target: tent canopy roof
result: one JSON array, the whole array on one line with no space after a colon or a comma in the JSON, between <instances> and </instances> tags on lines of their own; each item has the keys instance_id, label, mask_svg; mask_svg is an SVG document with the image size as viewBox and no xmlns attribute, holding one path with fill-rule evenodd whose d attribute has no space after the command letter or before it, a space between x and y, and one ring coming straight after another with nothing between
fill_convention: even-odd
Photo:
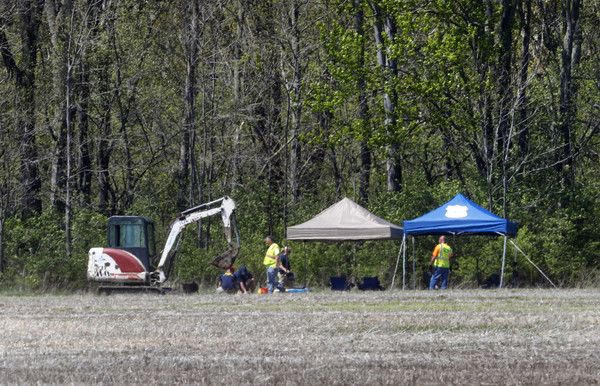
<instances>
[{"instance_id":1,"label":"tent canopy roof","mask_svg":"<svg viewBox=\"0 0 600 386\"><path fill-rule=\"evenodd\" d=\"M403 235L402 227L387 221L375 215L348 198L345 198L322 212L310 220L298 225L292 226L287 228L287 240L293 240L320 241L348 241L402 239Z\"/></svg>"},{"instance_id":2,"label":"tent canopy roof","mask_svg":"<svg viewBox=\"0 0 600 386\"><path fill-rule=\"evenodd\" d=\"M422 235L504 235L515 236L517 232L517 224L502 218L475 204L460 193L454 197L454 198L438 208L422 216L412 220L403 221L405 234Z\"/></svg>"}]
</instances>

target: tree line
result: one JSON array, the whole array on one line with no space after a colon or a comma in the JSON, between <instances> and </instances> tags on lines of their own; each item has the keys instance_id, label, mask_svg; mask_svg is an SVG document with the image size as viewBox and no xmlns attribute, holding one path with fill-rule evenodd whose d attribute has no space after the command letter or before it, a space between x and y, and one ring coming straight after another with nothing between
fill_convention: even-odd
<instances>
[{"instance_id":1,"label":"tree line","mask_svg":"<svg viewBox=\"0 0 600 386\"><path fill-rule=\"evenodd\" d=\"M303 222L343 197L349 197L385 219L398 223L422 215L461 192L480 205L519 224L518 244L559 284L569 286L595 283L598 266L598 170L600 2L575 0L429 1L355 0L165 0L3 0L0 7L0 283L4 288L84 287L88 248L104 245L106 218L119 213L152 216L162 230L179 211L228 194L236 200L243 245L239 260L259 272L264 236L270 233L285 244L285 227ZM329 275L341 274L393 276L396 246L366 245L309 245L305 275L312 284L325 284ZM175 276L179 279L212 283L217 272L206 263L222 245L217 224L207 219L186 237ZM455 238L460 266L453 275L455 282L474 286L499 269L499 241L493 238ZM521 285L540 285L545 281L523 260L507 268ZM435 240L417 240L419 274L425 269ZM305 245L293 247L300 262Z\"/></svg>"}]
</instances>

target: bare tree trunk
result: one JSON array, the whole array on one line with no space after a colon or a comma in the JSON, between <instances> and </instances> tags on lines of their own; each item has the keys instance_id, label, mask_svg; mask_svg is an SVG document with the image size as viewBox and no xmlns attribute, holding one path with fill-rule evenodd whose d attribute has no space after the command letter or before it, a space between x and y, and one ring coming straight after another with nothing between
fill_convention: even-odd
<instances>
[{"instance_id":1,"label":"bare tree trunk","mask_svg":"<svg viewBox=\"0 0 600 386\"><path fill-rule=\"evenodd\" d=\"M24 192L21 196L21 213L24 219L42 211L42 202L40 197L40 193L42 185L39 169L39 157L36 142L34 98L34 91L30 89L26 91L21 89L21 102L25 108L25 115L18 120L18 126L22 128L20 136L20 141L22 150L21 159L22 165L20 175L21 186Z\"/></svg>"},{"instance_id":2,"label":"bare tree trunk","mask_svg":"<svg viewBox=\"0 0 600 386\"><path fill-rule=\"evenodd\" d=\"M395 38L396 28L394 20L388 15L384 15L378 4L372 2L371 6L375 14L374 30L377 47L377 55L378 65L382 68L387 88L392 91L384 91L383 95L384 105L386 116L384 123L389 138L389 142L387 146L386 169L387 175L387 185L388 191L397 191L401 190L402 178L402 173L399 158L399 151L394 132L396 124L396 116L397 96L394 90L393 83L397 76L397 65L395 60L390 58L386 44L383 37L384 31L389 40L393 42Z\"/></svg>"},{"instance_id":3,"label":"bare tree trunk","mask_svg":"<svg viewBox=\"0 0 600 386\"><path fill-rule=\"evenodd\" d=\"M574 177L572 167L572 138L571 131L576 113L576 107L573 102L574 96L576 93L576 87L572 80L574 71L580 60L580 55L582 40L581 32L579 23L580 11L582 5L580 0L567 0L564 7L565 12L564 19L564 25L561 58L561 85L559 93L559 106L560 120L558 128L562 143L557 155L557 170L561 175L561 180L564 190L568 191L573 184ZM564 198L562 203L567 204L568 200Z\"/></svg>"},{"instance_id":4,"label":"bare tree trunk","mask_svg":"<svg viewBox=\"0 0 600 386\"><path fill-rule=\"evenodd\" d=\"M234 82L233 87L235 111L241 111L243 95L242 86L243 79L241 65L243 53L242 50L242 45L244 41L244 34L245 12L243 0L237 4L236 25L236 40L234 46ZM235 192L239 183L240 176L242 168L240 164L240 142L244 121L239 121L236 116L236 126L234 135L231 168L231 184L230 191Z\"/></svg>"},{"instance_id":5,"label":"bare tree trunk","mask_svg":"<svg viewBox=\"0 0 600 386\"><path fill-rule=\"evenodd\" d=\"M531 26L532 0L524 0L521 4L520 13L520 17L523 28L522 32L521 53L522 51L519 73L519 81L517 98L518 114L517 118L519 122L527 122L528 108L528 97L527 90L530 59ZM529 151L529 125L524 124L519 133L518 141L520 158L523 158Z\"/></svg>"},{"instance_id":6,"label":"bare tree trunk","mask_svg":"<svg viewBox=\"0 0 600 386\"><path fill-rule=\"evenodd\" d=\"M118 110L119 122L119 132L120 132L124 149L125 159L125 173L123 199L123 206L126 208L130 207L133 202L133 184L134 180L133 175L133 162L131 152L131 148L132 144L129 138L128 129L128 106L123 103L123 96L120 89L123 83L122 81L120 65L117 64L116 75L117 86L115 88L114 92ZM119 55L116 48L116 43L113 42L116 56Z\"/></svg>"},{"instance_id":7,"label":"bare tree trunk","mask_svg":"<svg viewBox=\"0 0 600 386\"><path fill-rule=\"evenodd\" d=\"M493 177L495 169L494 157L496 153L495 148L496 141L495 141L493 120L492 115L492 104L490 95L487 93L481 96L480 108L482 112L482 140L483 142L481 152L482 161L480 165L486 179L488 202L488 208L493 208Z\"/></svg>"},{"instance_id":8,"label":"bare tree trunk","mask_svg":"<svg viewBox=\"0 0 600 386\"><path fill-rule=\"evenodd\" d=\"M117 32L113 25L110 34L110 44L114 54L115 71L114 75L115 81L115 85L112 92L116 106L112 107L117 111L119 124L120 142L123 146L125 171L123 179L124 188L122 192L119 192L119 198L122 202L123 208L129 208L133 203L134 199L135 185L138 180L134 176L134 164L132 152L135 144L130 138L130 112L135 103L137 97L139 77L135 78L125 88L124 84L123 71L126 67L123 63L123 52L121 52L121 47L117 39ZM142 66L147 53L144 51L138 60L138 66ZM115 199L112 204L115 205Z\"/></svg>"},{"instance_id":9,"label":"bare tree trunk","mask_svg":"<svg viewBox=\"0 0 600 386\"><path fill-rule=\"evenodd\" d=\"M66 133L67 131L66 140L66 178L65 217L65 235L66 259L70 261L71 255L71 244L72 238L71 233L72 213L71 190L71 170L72 148L71 144L72 140L71 113L71 94L72 84L71 69L69 65L67 69L66 90Z\"/></svg>"},{"instance_id":10,"label":"bare tree trunk","mask_svg":"<svg viewBox=\"0 0 600 386\"><path fill-rule=\"evenodd\" d=\"M111 122L111 110L108 102L105 102L103 107L104 115L101 120L100 127L100 137L97 144L98 148L97 152L98 154L97 160L98 168L98 208L103 212L107 213L114 211L109 209L109 201L111 196L111 192L109 176L110 175L109 171L112 148L111 140L109 139L112 133Z\"/></svg>"},{"instance_id":11,"label":"bare tree trunk","mask_svg":"<svg viewBox=\"0 0 600 386\"><path fill-rule=\"evenodd\" d=\"M371 170L371 151L368 145L367 139L368 109L368 104L366 86L366 81L364 75L359 75L358 87L360 91L358 97L358 119L363 130L363 134L360 143L360 167L359 190L359 204L366 205L369 200L369 193ZM365 34L364 28L364 12L361 4L361 0L354 0L355 14L355 28L360 37ZM364 46L361 46L361 53L359 61L359 68L364 67Z\"/></svg>"},{"instance_id":12,"label":"bare tree trunk","mask_svg":"<svg viewBox=\"0 0 600 386\"><path fill-rule=\"evenodd\" d=\"M0 209L0 273L4 273L4 236L5 232L4 228L5 220L4 222L5 216L6 218L5 212L1 207Z\"/></svg>"},{"instance_id":13,"label":"bare tree trunk","mask_svg":"<svg viewBox=\"0 0 600 386\"><path fill-rule=\"evenodd\" d=\"M499 82L499 92L497 104L499 108L498 115L498 133L497 135L498 149L501 155L502 187L502 203L504 216L506 216L507 207L508 173L508 163L512 138L513 110L513 92L511 83L512 75L512 53L513 49L512 44L514 18L516 7L513 0L502 0L502 13L500 25L500 45L502 50L499 59L499 72L498 76ZM494 209L490 206L490 210Z\"/></svg>"},{"instance_id":14,"label":"bare tree trunk","mask_svg":"<svg viewBox=\"0 0 600 386\"><path fill-rule=\"evenodd\" d=\"M88 206L91 202L92 186L92 168L91 145L89 125L89 102L91 93L89 60L88 55L89 51L88 49L92 44L98 33L97 22L101 4L94 0L87 0L84 11L85 15L84 23L86 31L89 33L89 39L82 39L81 56L81 62L79 66L79 72L78 81L74 88L73 92L78 96L78 101L76 109L78 134L77 137L77 173L76 188L84 204Z\"/></svg>"},{"instance_id":15,"label":"bare tree trunk","mask_svg":"<svg viewBox=\"0 0 600 386\"><path fill-rule=\"evenodd\" d=\"M64 191L66 183L66 172L64 165L70 162L66 159L67 135L67 129L66 82L68 75L68 63L69 59L68 42L70 38L69 21L72 11L72 3L68 0L64 0L56 4L54 0L47 0L45 9L46 19L48 23L52 45L52 63L54 116L52 121L51 128L55 142L51 170L50 203L62 212L65 210Z\"/></svg>"},{"instance_id":16,"label":"bare tree trunk","mask_svg":"<svg viewBox=\"0 0 600 386\"><path fill-rule=\"evenodd\" d=\"M100 113L99 122L97 123L99 135L95 142L96 149L96 154L95 161L96 165L97 193L97 206L99 211L106 214L113 212L109 207L109 202L111 194L109 175L109 171L112 148L111 135L112 137L112 123L111 89L108 58L106 55L99 60L98 67L98 94L101 96L99 109ZM108 19L103 28L99 32L99 36L108 35L112 35L111 31L114 27L112 20ZM108 12L112 11L109 8Z\"/></svg>"},{"instance_id":17,"label":"bare tree trunk","mask_svg":"<svg viewBox=\"0 0 600 386\"><path fill-rule=\"evenodd\" d=\"M52 174L51 203L65 212L65 251L67 260L71 259L72 187L72 141L73 137L72 116L72 95L73 83L72 72L77 60L78 49L72 42L77 38L73 34L74 12L72 0L64 0L59 4L55 4L53 0L46 0L46 14L50 31L53 48L53 85L55 96L55 104L54 129L56 142L55 155L53 161Z\"/></svg>"},{"instance_id":18,"label":"bare tree trunk","mask_svg":"<svg viewBox=\"0 0 600 386\"><path fill-rule=\"evenodd\" d=\"M277 188L283 183L284 165L283 165L281 141L285 134L282 125L281 114L283 103L282 89L284 85L281 75L281 64L279 43L280 32L277 27L274 16L275 11L273 1L265 3L256 4L256 8L252 8L253 13L248 24L254 26L252 31L259 45L257 55L260 59L260 64L255 77L260 80L253 91L257 99L253 106L252 114L255 119L253 123L253 138L258 142L261 166L259 178L265 178L264 183L267 184L266 195L262 203L269 222L268 227L271 233L274 228L274 218L280 218L279 208L274 205L274 197L280 193Z\"/></svg>"},{"instance_id":19,"label":"bare tree trunk","mask_svg":"<svg viewBox=\"0 0 600 386\"><path fill-rule=\"evenodd\" d=\"M0 28L0 50L7 72L15 79L17 116L15 127L19 128L20 156L21 166L19 174L20 183L23 190L21 197L21 214L25 219L42 210L42 202L40 196L42 184L39 169L39 160L36 144L35 115L35 89L36 85L35 70L37 62L39 33L44 5L44 0L24 0L19 2L17 11L21 38L20 51L21 62L18 63L4 30Z\"/></svg>"},{"instance_id":20,"label":"bare tree trunk","mask_svg":"<svg viewBox=\"0 0 600 386\"><path fill-rule=\"evenodd\" d=\"M0 166L2 173L0 173L0 273L4 273L5 264L4 253L5 225L8 213L12 188L11 177L13 173L12 166L12 151L10 151L10 145L7 140L9 135L0 134Z\"/></svg>"},{"instance_id":21,"label":"bare tree trunk","mask_svg":"<svg viewBox=\"0 0 600 386\"><path fill-rule=\"evenodd\" d=\"M341 198L342 186L342 177L339 165L338 164L336 152L333 146L330 150L330 158L332 166L332 170L334 178L334 182L336 193L336 198Z\"/></svg>"},{"instance_id":22,"label":"bare tree trunk","mask_svg":"<svg viewBox=\"0 0 600 386\"><path fill-rule=\"evenodd\" d=\"M0 202L0 273L4 273L4 244L5 224L5 220L7 216L6 211L6 207L4 202ZM2 197L0 197L0 200L4 201L5 194L4 189L0 189L0 194L2 194Z\"/></svg>"},{"instance_id":23,"label":"bare tree trunk","mask_svg":"<svg viewBox=\"0 0 600 386\"><path fill-rule=\"evenodd\" d=\"M300 134L301 118L302 114L301 89L302 71L300 62L302 54L300 50L300 32L298 27L299 19L299 7L295 0L292 0L289 4L290 12L289 25L291 32L291 46L292 54L291 59L292 71L291 98L291 120L289 137L290 145L289 170L289 187L291 194L293 203L297 203L299 199L298 169L298 165L301 155L300 143L297 136ZM286 136L286 147L288 139Z\"/></svg>"},{"instance_id":24,"label":"bare tree trunk","mask_svg":"<svg viewBox=\"0 0 600 386\"><path fill-rule=\"evenodd\" d=\"M82 73L79 79L79 101L77 109L77 118L78 136L77 141L78 145L77 170L77 190L81 195L82 199L85 204L89 204L91 196L91 188L92 172L91 155L89 133L89 112L88 114L90 92L89 81L89 74L86 66L82 65L81 69Z\"/></svg>"},{"instance_id":25,"label":"bare tree trunk","mask_svg":"<svg viewBox=\"0 0 600 386\"><path fill-rule=\"evenodd\" d=\"M501 51L499 57L497 76L499 89L498 94L498 132L497 137L498 145L498 149L505 149L504 143L508 140L507 136L508 128L510 124L510 113L513 95L511 86L512 72L512 33L513 29L515 9L516 7L512 0L502 0L502 14L500 24L500 42Z\"/></svg>"},{"instance_id":26,"label":"bare tree trunk","mask_svg":"<svg viewBox=\"0 0 600 386\"><path fill-rule=\"evenodd\" d=\"M18 130L4 127L0 131L0 273L4 273L6 266L5 254L6 226L6 221L8 217L14 214L16 204L15 195L18 185L15 176L18 172L18 165L13 161L18 157L19 153L17 138L13 134ZM8 103L9 98L6 94L0 103Z\"/></svg>"},{"instance_id":27,"label":"bare tree trunk","mask_svg":"<svg viewBox=\"0 0 600 386\"><path fill-rule=\"evenodd\" d=\"M198 59L198 26L199 6L197 0L188 0L182 8L182 14L190 17L186 22L183 33L183 38L185 50L185 57L186 73L184 91L184 118L179 147L179 159L175 178L178 186L177 199L176 199L178 210L184 210L188 205L189 192L191 192L190 184L190 162L193 144L192 139L196 130L195 106L196 88L196 71Z\"/></svg>"}]
</instances>

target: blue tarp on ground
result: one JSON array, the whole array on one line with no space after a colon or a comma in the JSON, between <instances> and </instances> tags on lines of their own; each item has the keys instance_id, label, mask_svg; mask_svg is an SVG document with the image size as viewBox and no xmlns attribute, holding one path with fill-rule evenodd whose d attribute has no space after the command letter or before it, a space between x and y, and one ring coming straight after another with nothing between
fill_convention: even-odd
<instances>
[{"instance_id":1,"label":"blue tarp on ground","mask_svg":"<svg viewBox=\"0 0 600 386\"><path fill-rule=\"evenodd\" d=\"M517 230L517 224L502 218L477 205L459 193L454 198L438 208L422 216L412 220L407 220L403 222L404 233L412 235L501 235L516 236Z\"/></svg>"}]
</instances>

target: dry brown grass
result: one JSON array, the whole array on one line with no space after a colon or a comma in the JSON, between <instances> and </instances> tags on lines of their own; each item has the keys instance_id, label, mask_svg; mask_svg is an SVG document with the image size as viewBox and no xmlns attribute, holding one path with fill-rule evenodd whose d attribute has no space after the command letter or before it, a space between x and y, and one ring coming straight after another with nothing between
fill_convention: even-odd
<instances>
[{"instance_id":1,"label":"dry brown grass","mask_svg":"<svg viewBox=\"0 0 600 386\"><path fill-rule=\"evenodd\" d=\"M472 384L501 385L526 384L597 384L600 379L600 290L498 290L433 292L423 291L349 292L343 293L326 291L307 294L244 295L216 295L205 293L186 295L37 296L33 297L0 296L0 354L1 384L260 384L283 385Z\"/></svg>"}]
</instances>

